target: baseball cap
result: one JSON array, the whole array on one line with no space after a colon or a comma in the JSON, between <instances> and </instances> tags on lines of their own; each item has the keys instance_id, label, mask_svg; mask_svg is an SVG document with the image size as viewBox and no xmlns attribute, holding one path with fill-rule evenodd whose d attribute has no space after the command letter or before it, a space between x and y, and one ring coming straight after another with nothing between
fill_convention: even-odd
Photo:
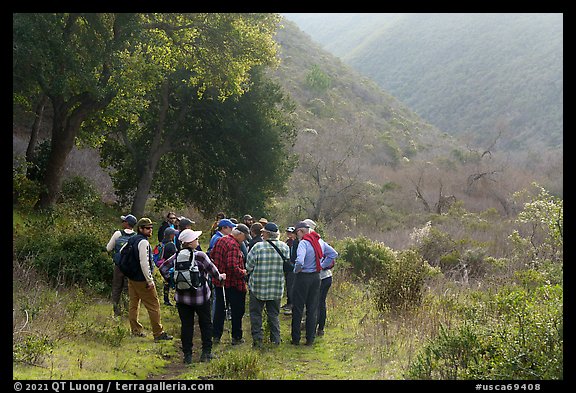
<instances>
[{"instance_id":1,"label":"baseball cap","mask_svg":"<svg viewBox=\"0 0 576 393\"><path fill-rule=\"evenodd\" d=\"M126 221L129 225L133 227L135 224L136 226L137 221L136 217L130 214L124 216L124 215L120 217L122 221Z\"/></svg>"},{"instance_id":2,"label":"baseball cap","mask_svg":"<svg viewBox=\"0 0 576 393\"><path fill-rule=\"evenodd\" d=\"M239 224L234 228L237 230L243 233L247 236L249 236L250 230L249 232L249 228L245 225L243 224Z\"/></svg>"},{"instance_id":3,"label":"baseball cap","mask_svg":"<svg viewBox=\"0 0 576 393\"><path fill-rule=\"evenodd\" d=\"M294 228L295 231L302 228L310 228L310 227L305 221L301 221L297 223Z\"/></svg>"},{"instance_id":4,"label":"baseball cap","mask_svg":"<svg viewBox=\"0 0 576 393\"><path fill-rule=\"evenodd\" d=\"M278 231L278 225L273 222L269 222L264 226L263 230L269 232L277 233Z\"/></svg>"},{"instance_id":5,"label":"baseball cap","mask_svg":"<svg viewBox=\"0 0 576 393\"><path fill-rule=\"evenodd\" d=\"M236 224L235 224L231 221L228 219L221 219L218 223L218 227L230 227L234 228L238 225Z\"/></svg>"}]
</instances>

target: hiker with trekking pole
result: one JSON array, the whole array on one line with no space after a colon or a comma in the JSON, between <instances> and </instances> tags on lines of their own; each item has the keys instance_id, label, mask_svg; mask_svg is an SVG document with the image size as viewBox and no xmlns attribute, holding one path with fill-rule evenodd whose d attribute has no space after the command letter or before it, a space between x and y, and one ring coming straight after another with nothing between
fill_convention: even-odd
<instances>
[{"instance_id":1,"label":"hiker with trekking pole","mask_svg":"<svg viewBox=\"0 0 576 393\"><path fill-rule=\"evenodd\" d=\"M225 315L225 303L228 304L231 310L231 328L232 345L244 343L242 327L242 318L245 312L245 300L247 291L246 278L247 273L245 267L243 254L241 250L241 244L249 235L249 230L247 226L243 224L233 224L234 226L230 234L222 237L216 242L209 255L210 258L216 266L219 272L226 274L226 279L223 283L213 277L212 281L215 287L216 298L213 322L213 339L214 343L219 343L223 334Z\"/></svg>"}]
</instances>

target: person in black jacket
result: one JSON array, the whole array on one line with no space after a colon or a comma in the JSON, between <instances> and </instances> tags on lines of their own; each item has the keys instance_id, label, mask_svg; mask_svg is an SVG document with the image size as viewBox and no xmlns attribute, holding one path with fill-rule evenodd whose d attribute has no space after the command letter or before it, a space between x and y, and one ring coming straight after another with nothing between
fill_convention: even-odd
<instances>
[{"instance_id":1,"label":"person in black jacket","mask_svg":"<svg viewBox=\"0 0 576 393\"><path fill-rule=\"evenodd\" d=\"M176 229L177 215L173 212L169 212L166 216L166 220L162 222L157 235L159 244L163 240L164 236L164 232L166 228L170 227Z\"/></svg>"},{"instance_id":2,"label":"person in black jacket","mask_svg":"<svg viewBox=\"0 0 576 393\"><path fill-rule=\"evenodd\" d=\"M129 319L132 335L141 337L145 336L143 329L143 325L138 320L140 304L142 303L146 308L148 312L155 341L164 340L171 340L174 338L165 332L161 323L160 310L160 306L154 281L152 274L152 250L148 239L152 236L153 223L149 218L143 217L137 223L137 234L129 239L127 244L131 246L133 250L133 256L131 260L137 263L136 274L132 277L128 277L129 309Z\"/></svg>"}]
</instances>

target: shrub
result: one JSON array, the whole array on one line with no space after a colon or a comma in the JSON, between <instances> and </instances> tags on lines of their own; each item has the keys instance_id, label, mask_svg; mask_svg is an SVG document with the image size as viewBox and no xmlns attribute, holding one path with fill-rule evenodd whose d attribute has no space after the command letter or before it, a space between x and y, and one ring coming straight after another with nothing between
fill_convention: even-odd
<instances>
[{"instance_id":1,"label":"shrub","mask_svg":"<svg viewBox=\"0 0 576 393\"><path fill-rule=\"evenodd\" d=\"M49 281L55 284L61 284L70 285L75 284L86 285L95 290L102 293L109 290L112 276L111 258L102 252L103 246L95 231L87 227L79 231L77 227L68 227L44 232L41 237L33 233L22 239L15 245L17 255L21 258L30 258L31 262L38 272L45 275Z\"/></svg>"},{"instance_id":2,"label":"shrub","mask_svg":"<svg viewBox=\"0 0 576 393\"><path fill-rule=\"evenodd\" d=\"M370 282L370 287L378 310L392 310L397 311L415 307L420 303L422 296L422 290L425 280L432 272L431 268L416 251L410 250L396 252L381 243L372 241L364 237L360 237L356 239L346 239L342 246L343 250L340 258L345 266L350 270L352 274L364 281Z\"/></svg>"},{"instance_id":3,"label":"shrub","mask_svg":"<svg viewBox=\"0 0 576 393\"><path fill-rule=\"evenodd\" d=\"M25 339L14 343L13 350L13 357L14 361L30 364L40 364L45 356L52 351L54 344L47 336L41 335L32 335L27 336Z\"/></svg>"},{"instance_id":4,"label":"shrub","mask_svg":"<svg viewBox=\"0 0 576 393\"><path fill-rule=\"evenodd\" d=\"M547 379L563 379L563 342L562 287L545 285L533 290L508 288L497 293L484 293L479 302L468 307L475 312L463 312L466 320L464 324L452 330L441 329L439 335L427 344L408 368L407 377L413 379L516 379L520 380Z\"/></svg>"}]
</instances>

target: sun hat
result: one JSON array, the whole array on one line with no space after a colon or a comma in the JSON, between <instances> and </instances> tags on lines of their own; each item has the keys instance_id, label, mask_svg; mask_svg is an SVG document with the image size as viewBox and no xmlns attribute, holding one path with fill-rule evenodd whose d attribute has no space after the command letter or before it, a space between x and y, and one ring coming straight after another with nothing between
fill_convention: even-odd
<instances>
[{"instance_id":1,"label":"sun hat","mask_svg":"<svg viewBox=\"0 0 576 393\"><path fill-rule=\"evenodd\" d=\"M184 230L180 232L178 239L181 241L179 242L186 243L191 242L199 238L199 237L202 233L202 231L194 231L190 229L184 229Z\"/></svg>"}]
</instances>

